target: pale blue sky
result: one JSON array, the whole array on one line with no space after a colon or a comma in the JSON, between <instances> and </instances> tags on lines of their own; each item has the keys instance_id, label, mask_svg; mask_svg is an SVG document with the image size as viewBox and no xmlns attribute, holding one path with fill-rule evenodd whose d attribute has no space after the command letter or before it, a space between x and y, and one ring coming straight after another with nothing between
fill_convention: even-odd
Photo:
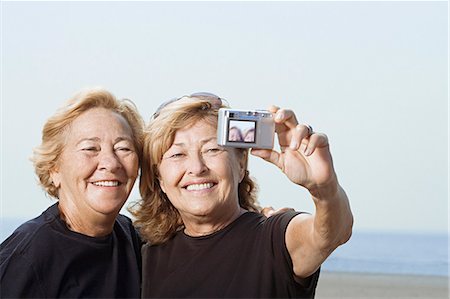
<instances>
[{"instance_id":1,"label":"pale blue sky","mask_svg":"<svg viewBox=\"0 0 450 299\"><path fill-rule=\"evenodd\" d=\"M275 104L295 110L299 119L329 136L336 169L342 185L348 193L354 214L356 230L442 232L447 230L448 200L448 2L148 2L2 2L2 110L1 216L27 219L37 216L52 203L38 186L29 157L40 140L41 129L46 119L67 99L82 87L103 86L119 97L131 98L147 120L163 100L199 91L209 91L226 98L234 108L263 108ZM287 206L312 212L314 208L307 192L291 183L272 165L252 157L249 165L260 186L260 200L264 205ZM139 197L136 187L130 199Z\"/></svg>"}]
</instances>

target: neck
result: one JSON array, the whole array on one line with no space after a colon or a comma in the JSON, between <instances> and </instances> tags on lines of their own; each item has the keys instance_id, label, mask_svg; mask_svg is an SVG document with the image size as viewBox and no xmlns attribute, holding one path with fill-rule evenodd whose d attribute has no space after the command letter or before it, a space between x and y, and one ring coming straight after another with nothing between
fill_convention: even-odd
<instances>
[{"instance_id":1,"label":"neck","mask_svg":"<svg viewBox=\"0 0 450 299\"><path fill-rule=\"evenodd\" d=\"M75 232L88 236L93 237L101 237L105 236L109 234L113 231L114 221L115 223L115 217L113 218L103 215L97 219L95 219L92 217L87 217L87 215L81 215L73 210L74 209L69 209L60 203L58 206L59 207L60 215L61 220L64 221L68 229Z\"/></svg>"},{"instance_id":2,"label":"neck","mask_svg":"<svg viewBox=\"0 0 450 299\"><path fill-rule=\"evenodd\" d=\"M186 221L184 218L183 220L185 227L184 232L188 235L194 237L210 235L224 228L230 224L246 211L239 207L228 214L222 213L220 218L215 219L215 218L210 216L198 217L194 220Z\"/></svg>"}]
</instances>

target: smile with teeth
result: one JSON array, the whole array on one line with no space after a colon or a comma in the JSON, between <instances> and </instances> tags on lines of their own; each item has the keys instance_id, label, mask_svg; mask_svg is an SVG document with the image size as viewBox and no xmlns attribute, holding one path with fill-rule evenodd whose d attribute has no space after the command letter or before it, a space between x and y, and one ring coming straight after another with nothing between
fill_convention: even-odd
<instances>
[{"instance_id":1,"label":"smile with teeth","mask_svg":"<svg viewBox=\"0 0 450 299\"><path fill-rule=\"evenodd\" d=\"M120 182L118 181L99 181L91 183L95 185L97 186L106 187L115 187L120 185Z\"/></svg>"},{"instance_id":2,"label":"smile with teeth","mask_svg":"<svg viewBox=\"0 0 450 299\"><path fill-rule=\"evenodd\" d=\"M201 184L195 184L189 185L185 188L189 191L197 191L211 188L215 185L212 183L203 183Z\"/></svg>"}]
</instances>

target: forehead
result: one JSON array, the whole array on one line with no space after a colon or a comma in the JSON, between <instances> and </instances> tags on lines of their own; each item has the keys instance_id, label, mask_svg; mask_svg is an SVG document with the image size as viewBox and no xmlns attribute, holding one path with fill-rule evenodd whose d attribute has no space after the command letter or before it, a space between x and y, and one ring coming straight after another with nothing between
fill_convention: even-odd
<instances>
[{"instance_id":1,"label":"forehead","mask_svg":"<svg viewBox=\"0 0 450 299\"><path fill-rule=\"evenodd\" d=\"M173 143L175 144L182 141L199 141L212 138L216 136L217 126L210 121L203 119L201 119L184 128L179 129L175 132L174 139ZM216 141L216 139L213 140Z\"/></svg>"},{"instance_id":2,"label":"forehead","mask_svg":"<svg viewBox=\"0 0 450 299\"><path fill-rule=\"evenodd\" d=\"M73 121L70 126L70 130L69 139L71 135L75 136L84 135L104 133L114 133L124 135L132 135L132 131L130 126L124 117L117 113L111 110L104 108L93 108L84 112Z\"/></svg>"}]
</instances>

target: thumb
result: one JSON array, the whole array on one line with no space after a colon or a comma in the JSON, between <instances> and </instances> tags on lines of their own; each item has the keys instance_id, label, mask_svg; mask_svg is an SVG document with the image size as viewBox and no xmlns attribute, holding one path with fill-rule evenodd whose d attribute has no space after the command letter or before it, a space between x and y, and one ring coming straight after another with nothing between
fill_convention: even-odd
<instances>
[{"instance_id":1,"label":"thumb","mask_svg":"<svg viewBox=\"0 0 450 299\"><path fill-rule=\"evenodd\" d=\"M279 153L273 150L261 149L251 149L251 154L255 156L259 157L279 167L279 163L280 155Z\"/></svg>"}]
</instances>

